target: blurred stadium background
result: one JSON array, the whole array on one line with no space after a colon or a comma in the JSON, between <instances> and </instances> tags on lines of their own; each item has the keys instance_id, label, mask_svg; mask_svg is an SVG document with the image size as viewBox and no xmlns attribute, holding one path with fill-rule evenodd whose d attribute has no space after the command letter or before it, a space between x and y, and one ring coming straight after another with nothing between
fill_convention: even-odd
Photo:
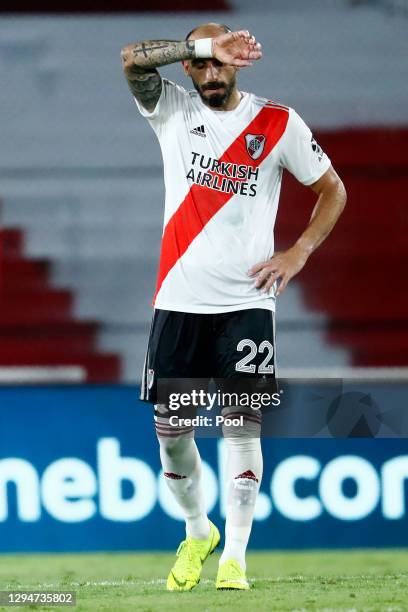
<instances>
[{"instance_id":1,"label":"blurred stadium background","mask_svg":"<svg viewBox=\"0 0 408 612\"><path fill-rule=\"evenodd\" d=\"M213 20L253 31L264 47L264 60L239 75L241 87L294 107L311 127L346 184L349 205L331 236L279 300L277 313L278 363L282 375L365 376L406 381L408 362L408 155L408 5L406 1L311 0L304 2L225 0L149 2L121 0L100 4L96 2L3 0L0 9L0 380L1 450L0 471L0 530L10 526L0 544L2 550L70 550L174 546L174 538L152 533L158 517L171 527L178 514L155 479L159 466L149 409L138 405L138 387L149 327L162 224L163 190L161 153L152 131L136 110L121 71L120 46L142 38L182 39L195 24ZM294 498L277 499L266 480L254 541L254 546L335 546L408 544L403 482L407 475L408 449L404 441L302 441L266 441L266 473L271 475L282 462L298 457L299 478L317 478L323 465L352 453L358 463L348 464L344 478L354 479L355 488L342 495L341 476L336 493L321 493L315 515L297 512ZM276 231L278 249L290 245L309 218L314 196L287 175L284 181ZM218 465L222 465L222 444L206 440L204 446L213 506L218 513ZM351 518L332 507L369 494L362 488L366 477L379 494ZM383 463L399 459L395 488L384 477ZM162 68L162 74L189 87L179 65ZM311 476L302 472L306 455L318 461ZM119 451L130 459L120 464ZM309 489L295 494L303 500ZM343 531L335 533L339 520ZM285 528L276 536L279 523Z\"/></svg>"}]
</instances>

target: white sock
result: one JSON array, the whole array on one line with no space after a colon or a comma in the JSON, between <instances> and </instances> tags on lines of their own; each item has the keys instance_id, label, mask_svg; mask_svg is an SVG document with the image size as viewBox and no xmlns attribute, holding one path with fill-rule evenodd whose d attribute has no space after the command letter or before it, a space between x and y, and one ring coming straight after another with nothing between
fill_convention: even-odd
<instances>
[{"instance_id":1,"label":"white sock","mask_svg":"<svg viewBox=\"0 0 408 612\"><path fill-rule=\"evenodd\" d=\"M202 488L201 475L201 459L194 438L190 433L178 436L166 437L159 436L161 462L165 476L166 482L182 509L186 523L186 534L194 539L205 539L209 537L210 529Z\"/></svg>"},{"instance_id":2,"label":"white sock","mask_svg":"<svg viewBox=\"0 0 408 612\"><path fill-rule=\"evenodd\" d=\"M225 437L227 448L227 464L226 468L227 480L227 501L225 535L225 546L219 562L221 564L230 559L236 560L245 571L246 567L245 555L248 542L251 531L255 504L261 482L263 466L260 438L234 437Z\"/></svg>"}]
</instances>

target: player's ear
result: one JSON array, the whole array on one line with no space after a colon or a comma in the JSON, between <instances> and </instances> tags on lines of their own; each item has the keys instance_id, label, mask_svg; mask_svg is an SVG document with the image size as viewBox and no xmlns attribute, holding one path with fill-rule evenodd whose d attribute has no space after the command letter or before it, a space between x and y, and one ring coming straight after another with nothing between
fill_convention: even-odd
<instances>
[{"instance_id":1,"label":"player's ear","mask_svg":"<svg viewBox=\"0 0 408 612\"><path fill-rule=\"evenodd\" d=\"M184 60L180 63L182 63L184 74L185 72L186 76L190 76L190 63L188 60Z\"/></svg>"}]
</instances>

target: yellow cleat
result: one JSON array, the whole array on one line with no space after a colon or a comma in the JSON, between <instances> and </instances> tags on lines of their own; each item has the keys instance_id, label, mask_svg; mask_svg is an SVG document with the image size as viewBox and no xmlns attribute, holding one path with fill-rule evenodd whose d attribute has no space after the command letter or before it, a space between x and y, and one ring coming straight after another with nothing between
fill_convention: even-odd
<instances>
[{"instance_id":1,"label":"yellow cleat","mask_svg":"<svg viewBox=\"0 0 408 612\"><path fill-rule=\"evenodd\" d=\"M238 563L238 562L230 558L219 567L216 582L216 589L224 589L249 590L250 588L244 571Z\"/></svg>"},{"instance_id":2,"label":"yellow cleat","mask_svg":"<svg viewBox=\"0 0 408 612\"><path fill-rule=\"evenodd\" d=\"M176 554L177 559L168 576L167 583L167 590L174 591L191 591L199 582L203 564L208 557L215 549L218 545L220 541L220 535L216 526L209 520L210 528L210 532L209 537L205 540L200 540L187 537L179 546Z\"/></svg>"}]
</instances>

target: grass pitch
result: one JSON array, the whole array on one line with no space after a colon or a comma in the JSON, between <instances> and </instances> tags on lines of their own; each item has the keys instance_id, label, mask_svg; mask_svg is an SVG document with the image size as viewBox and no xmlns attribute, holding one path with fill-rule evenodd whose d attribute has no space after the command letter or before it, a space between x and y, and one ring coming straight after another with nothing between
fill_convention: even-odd
<instances>
[{"instance_id":1,"label":"grass pitch","mask_svg":"<svg viewBox=\"0 0 408 612\"><path fill-rule=\"evenodd\" d=\"M174 559L174 554L119 554L39 555L4 555L0 557L0 590L32 589L37 590L75 590L77 595L77 607L25 606L25 609L79 611L93 610L159 612L187 610L199 612L253 610L260 611L299 612L308 610L362 612L397 612L408 611L408 550L357 550L351 551L277 552L249 553L248 558L248 576L252 585L251 590L246 592L216 591L214 586L218 557L215 553L205 564L200 584L190 593L174 593L165 591L165 579ZM11 610L2 606L0 610Z\"/></svg>"}]
</instances>

